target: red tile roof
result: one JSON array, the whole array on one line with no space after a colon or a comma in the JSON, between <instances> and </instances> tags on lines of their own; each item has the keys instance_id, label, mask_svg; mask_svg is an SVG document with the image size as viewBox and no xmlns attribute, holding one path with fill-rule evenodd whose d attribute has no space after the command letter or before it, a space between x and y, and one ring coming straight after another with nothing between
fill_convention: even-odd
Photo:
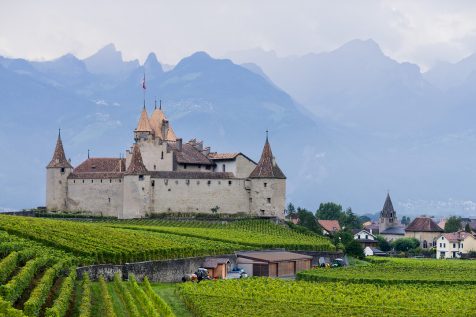
<instances>
[{"instance_id":1,"label":"red tile roof","mask_svg":"<svg viewBox=\"0 0 476 317\"><path fill-rule=\"evenodd\" d=\"M73 168L69 162L66 158L61 138L60 134L58 134L57 142L56 145L54 153L52 159L48 165L47 164L47 168Z\"/></svg>"},{"instance_id":2,"label":"red tile roof","mask_svg":"<svg viewBox=\"0 0 476 317\"><path fill-rule=\"evenodd\" d=\"M405 228L405 231L416 232L443 232L444 230L437 225L431 218L427 217L417 217L409 224L407 228Z\"/></svg>"},{"instance_id":3,"label":"red tile roof","mask_svg":"<svg viewBox=\"0 0 476 317\"><path fill-rule=\"evenodd\" d=\"M274 178L285 179L286 177L274 160L270 145L267 137L260 160L255 168L251 173L249 177L252 178Z\"/></svg>"},{"instance_id":4,"label":"red tile roof","mask_svg":"<svg viewBox=\"0 0 476 317\"><path fill-rule=\"evenodd\" d=\"M227 160L234 159L241 153L219 153L213 152L215 153L209 153L208 158L212 159L213 160Z\"/></svg>"},{"instance_id":5,"label":"red tile roof","mask_svg":"<svg viewBox=\"0 0 476 317\"><path fill-rule=\"evenodd\" d=\"M131 160L131 161L128 167L127 166L126 174L144 174L148 172L145 166L144 166L140 150L138 143L134 144Z\"/></svg>"},{"instance_id":6,"label":"red tile roof","mask_svg":"<svg viewBox=\"0 0 476 317\"><path fill-rule=\"evenodd\" d=\"M123 174L125 171L125 159L117 158L89 158L83 162L75 168L68 178L73 179L101 179L122 178Z\"/></svg>"},{"instance_id":7,"label":"red tile roof","mask_svg":"<svg viewBox=\"0 0 476 317\"><path fill-rule=\"evenodd\" d=\"M210 172L188 171L153 171L148 173L154 178L173 179L230 179L234 178L233 173L227 172Z\"/></svg>"},{"instance_id":8,"label":"red tile roof","mask_svg":"<svg viewBox=\"0 0 476 317\"><path fill-rule=\"evenodd\" d=\"M448 241L452 242L456 242L464 240L467 236L471 236L473 234L463 231L457 231L459 232L447 233L443 234L443 235Z\"/></svg>"},{"instance_id":9,"label":"red tile roof","mask_svg":"<svg viewBox=\"0 0 476 317\"><path fill-rule=\"evenodd\" d=\"M317 220L317 221L321 227L325 230L330 233L338 231L342 230L341 229L339 222L336 220L319 220L321 219Z\"/></svg>"},{"instance_id":10,"label":"red tile roof","mask_svg":"<svg viewBox=\"0 0 476 317\"><path fill-rule=\"evenodd\" d=\"M195 148L192 144L188 143L183 144L181 150L178 150L175 142L168 142L169 146L174 152L175 158L178 163L182 164L201 165L214 165L214 163L206 156L202 152Z\"/></svg>"}]
</instances>

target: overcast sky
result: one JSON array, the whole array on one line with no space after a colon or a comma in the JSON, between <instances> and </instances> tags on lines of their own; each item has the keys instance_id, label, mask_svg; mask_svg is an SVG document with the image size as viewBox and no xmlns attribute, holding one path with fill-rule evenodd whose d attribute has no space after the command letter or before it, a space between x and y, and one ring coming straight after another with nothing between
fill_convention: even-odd
<instances>
[{"instance_id":1,"label":"overcast sky","mask_svg":"<svg viewBox=\"0 0 476 317\"><path fill-rule=\"evenodd\" d=\"M127 60L138 58L142 62L150 51L156 52L161 62L174 64L183 57L199 50L204 50L215 56L221 56L231 51L259 48L273 50L280 56L332 50L352 39L374 39L388 55L399 61L410 61L426 68L439 60L456 61L476 51L476 1L441 1L437 0L425 1L408 0L402 1L365 0L359 1L276 0L264 1L249 0L231 1L222 0L182 1L134 1L112 0L108 1L20 0L12 1L0 0L0 55L40 60L56 58L66 53L72 53L80 57L87 57L108 43L114 43Z\"/></svg>"}]
</instances>

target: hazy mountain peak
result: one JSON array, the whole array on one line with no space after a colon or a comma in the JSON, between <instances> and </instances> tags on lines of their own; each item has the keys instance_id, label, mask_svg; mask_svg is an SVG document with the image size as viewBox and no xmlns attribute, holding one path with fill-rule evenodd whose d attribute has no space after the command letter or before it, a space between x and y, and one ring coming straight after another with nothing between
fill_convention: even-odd
<instances>
[{"instance_id":1,"label":"hazy mountain peak","mask_svg":"<svg viewBox=\"0 0 476 317\"><path fill-rule=\"evenodd\" d=\"M102 48L97 52L89 57L83 60L89 72L96 74L110 75L115 76L119 74L128 74L140 66L138 61L136 60L124 62L122 57L122 53L116 49L115 45L111 43L107 45Z\"/></svg>"},{"instance_id":2,"label":"hazy mountain peak","mask_svg":"<svg viewBox=\"0 0 476 317\"><path fill-rule=\"evenodd\" d=\"M337 53L343 53L355 55L372 57L379 56L384 56L387 58L382 51L379 45L375 41L371 39L364 40L358 39L349 41L332 52Z\"/></svg>"}]
</instances>

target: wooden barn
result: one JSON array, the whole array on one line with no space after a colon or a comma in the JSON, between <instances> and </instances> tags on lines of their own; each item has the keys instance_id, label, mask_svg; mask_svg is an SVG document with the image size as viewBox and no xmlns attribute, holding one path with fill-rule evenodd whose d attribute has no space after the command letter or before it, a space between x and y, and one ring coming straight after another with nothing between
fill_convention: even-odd
<instances>
[{"instance_id":1,"label":"wooden barn","mask_svg":"<svg viewBox=\"0 0 476 317\"><path fill-rule=\"evenodd\" d=\"M204 262L202 266L202 267L207 269L210 277L211 277L215 279L225 279L230 268L229 268L231 261L227 258L207 258Z\"/></svg>"},{"instance_id":2,"label":"wooden barn","mask_svg":"<svg viewBox=\"0 0 476 317\"><path fill-rule=\"evenodd\" d=\"M282 277L291 277L295 276L297 272L310 269L311 267L312 256L284 251L259 251L255 252L245 252L237 253L237 265L242 268L251 276Z\"/></svg>"}]
</instances>

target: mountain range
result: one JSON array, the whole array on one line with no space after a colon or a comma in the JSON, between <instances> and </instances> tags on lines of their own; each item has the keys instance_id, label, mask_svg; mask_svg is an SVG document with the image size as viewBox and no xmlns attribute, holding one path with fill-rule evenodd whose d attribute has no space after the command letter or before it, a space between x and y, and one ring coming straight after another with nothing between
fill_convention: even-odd
<instances>
[{"instance_id":1,"label":"mountain range","mask_svg":"<svg viewBox=\"0 0 476 317\"><path fill-rule=\"evenodd\" d=\"M44 204L45 168L53 151L57 131L60 127L67 154L75 166L87 157L88 148L93 156L118 156L133 143L132 134L144 102L141 80L146 75L145 103L150 112L156 101L162 100L162 106L177 134L187 140L196 137L219 152L242 151L257 161L264 141L264 131L269 129L271 144L278 163L288 177L288 201L315 211L321 201L335 201L351 207L358 213L373 212L380 210L388 188L401 214L414 215L424 213L436 215L449 213L476 215L476 205L473 201L476 185L475 134L472 126L475 95L472 83L476 81L476 64L471 57L456 64L441 64L423 74L415 64L397 62L386 56L373 40L354 40L331 52L279 58L275 53L258 50L229 53L225 58L215 58L202 51L182 59L176 66L162 65L154 53L150 53L145 62L123 60L121 53L111 44L84 60L69 54L51 61L40 62L0 57L0 146L4 151L0 168L0 208L11 209L27 208Z\"/></svg>"}]
</instances>

